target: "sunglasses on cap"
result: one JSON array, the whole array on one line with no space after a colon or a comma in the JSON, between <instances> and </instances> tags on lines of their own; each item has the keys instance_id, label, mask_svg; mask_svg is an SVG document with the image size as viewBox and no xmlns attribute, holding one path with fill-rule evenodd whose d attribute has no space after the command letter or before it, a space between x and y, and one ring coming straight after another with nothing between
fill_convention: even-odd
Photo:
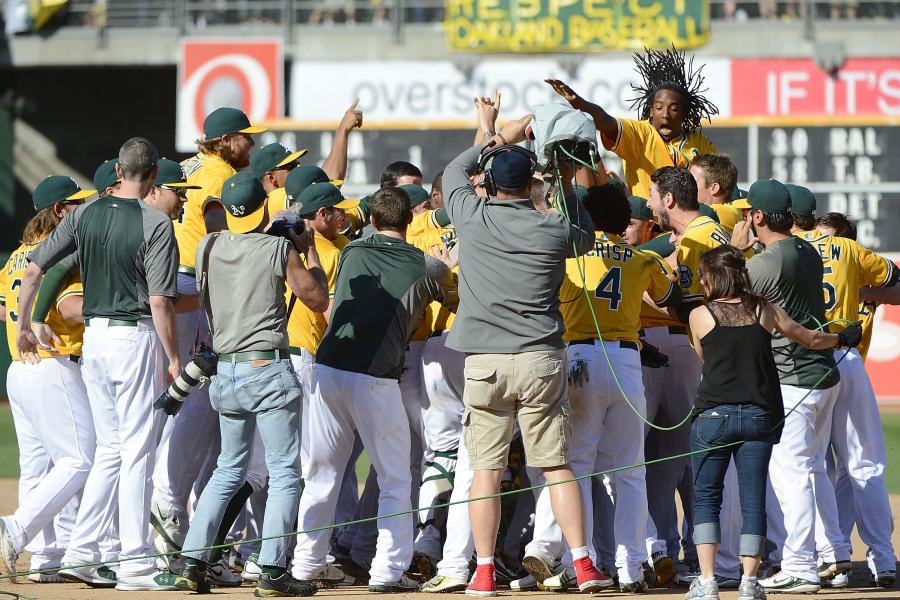
<instances>
[{"instance_id":1,"label":"sunglasses on cap","mask_svg":"<svg viewBox=\"0 0 900 600\"><path fill-rule=\"evenodd\" d=\"M183 188L170 187L165 185L161 185L160 188L173 192L180 198L187 198L187 190Z\"/></svg>"}]
</instances>

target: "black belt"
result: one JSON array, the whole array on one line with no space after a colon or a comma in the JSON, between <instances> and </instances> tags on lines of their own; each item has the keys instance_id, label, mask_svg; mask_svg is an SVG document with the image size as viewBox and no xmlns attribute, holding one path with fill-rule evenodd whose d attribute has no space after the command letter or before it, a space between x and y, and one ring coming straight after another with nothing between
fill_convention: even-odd
<instances>
[{"instance_id":1,"label":"black belt","mask_svg":"<svg viewBox=\"0 0 900 600\"><path fill-rule=\"evenodd\" d=\"M71 362L78 363L80 362L81 357L82 356L73 354L68 356L68 358Z\"/></svg>"},{"instance_id":2,"label":"black belt","mask_svg":"<svg viewBox=\"0 0 900 600\"><path fill-rule=\"evenodd\" d=\"M429 335L429 339L432 338L441 336L444 332L446 330L436 330Z\"/></svg>"},{"instance_id":3,"label":"black belt","mask_svg":"<svg viewBox=\"0 0 900 600\"><path fill-rule=\"evenodd\" d=\"M284 350L280 350L260 351L252 351L232 353L222 354L219 355L219 362L229 362L233 363L242 362L247 362L257 360L264 360L289 359L289 352Z\"/></svg>"},{"instance_id":4,"label":"black belt","mask_svg":"<svg viewBox=\"0 0 900 600\"><path fill-rule=\"evenodd\" d=\"M640 346L635 342L626 340L624 341L618 341L619 347L625 349L630 349L636 351L640 351ZM597 340L594 338L588 338L590 339L574 340L570 342L569 341L569 345L594 345Z\"/></svg>"},{"instance_id":5,"label":"black belt","mask_svg":"<svg viewBox=\"0 0 900 600\"><path fill-rule=\"evenodd\" d=\"M183 265L179 265L177 272L183 274L194 276L196 275L196 268Z\"/></svg>"},{"instance_id":6,"label":"black belt","mask_svg":"<svg viewBox=\"0 0 900 600\"><path fill-rule=\"evenodd\" d=\"M293 346L289 346L289 354L296 356L302 356L304 352L308 353L314 357L314 354L309 352L304 348Z\"/></svg>"},{"instance_id":7,"label":"black belt","mask_svg":"<svg viewBox=\"0 0 900 600\"><path fill-rule=\"evenodd\" d=\"M138 321L130 321L115 319L107 319L107 327L138 327ZM89 326L91 321L92 320L88 318L84 318L84 326Z\"/></svg>"}]
</instances>

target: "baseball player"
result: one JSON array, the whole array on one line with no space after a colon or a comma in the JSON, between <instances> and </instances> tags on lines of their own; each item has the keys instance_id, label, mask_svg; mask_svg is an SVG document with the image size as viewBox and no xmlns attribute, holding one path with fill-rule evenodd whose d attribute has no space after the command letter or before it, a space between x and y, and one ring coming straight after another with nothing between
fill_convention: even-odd
<instances>
[{"instance_id":1,"label":"baseball player","mask_svg":"<svg viewBox=\"0 0 900 600\"><path fill-rule=\"evenodd\" d=\"M179 352L183 361L188 361L196 337L202 340L208 336L208 326L198 309L194 263L196 247L200 239L210 231L217 231L226 227L224 211L219 200L224 182L239 169L249 166L249 153L254 144L252 135L263 132L264 128L252 126L244 113L234 108L219 108L210 113L204 121L203 139L198 140L199 152L181 163L189 188L182 212L174 223L180 258L178 269L179 300L176 311ZM154 488L150 521L158 535L154 545L159 552L174 552L180 550L187 528L187 503L192 489L208 457L215 457L219 443L218 419L209 402L209 386L199 386L193 390L178 414L166 424L168 431L159 450L159 460L153 476ZM219 569L215 565L211 571L210 581L216 582ZM177 571L179 566L167 564L170 559L165 557L166 565Z\"/></svg>"},{"instance_id":2,"label":"baseball player","mask_svg":"<svg viewBox=\"0 0 900 600\"><path fill-rule=\"evenodd\" d=\"M629 224L630 205L618 186L608 184L586 190L584 203L597 229L595 248L583 258L567 260L566 276L560 291L561 311L566 330L564 337L568 344L572 437L570 443L572 466L576 476L627 465L643 463L643 424L634 411L646 415L640 362L638 334L641 307L645 291L659 307L674 306L681 301L682 289L667 277L667 271L657 256L639 251L620 238ZM615 508L616 565L621 592L641 592L649 589L642 572L642 563L646 557L644 542L648 514L644 467L609 474L611 494ZM526 549L526 560L537 558L549 564L558 553L562 542L561 530L553 522L552 514L540 510L536 515L534 539ZM581 479L584 504L585 530L593 531L591 479ZM539 509L549 503L538 503ZM542 495L551 493L545 488Z\"/></svg>"},{"instance_id":3,"label":"baseball player","mask_svg":"<svg viewBox=\"0 0 900 600\"><path fill-rule=\"evenodd\" d=\"M114 194L118 189L121 182L116 173L115 166L117 158L106 160L97 168L93 177L93 183L94 187L97 191L98 199L107 195Z\"/></svg>"},{"instance_id":4,"label":"baseball player","mask_svg":"<svg viewBox=\"0 0 900 600\"><path fill-rule=\"evenodd\" d=\"M33 342L29 335L32 302L43 272L65 256L77 251L84 285L84 361L82 371L91 406L98 446L62 566L96 562L100 557L98 541L104 535L118 510L118 530L122 542L116 584L118 590L174 590L174 576L156 570L153 559L147 558L151 545L148 523L156 442L162 430L162 419L153 414L152 402L163 386L164 356L168 359L168 374L174 378L181 373L181 362L177 352L173 303L176 293L177 249L171 220L139 199L145 197L158 172L158 155L154 145L144 138L133 138L122 144L116 168L122 183L116 194L78 208L33 252L21 284L17 344L21 353L33 352ZM96 569L78 566L61 570L62 575L81 581L96 581Z\"/></svg>"},{"instance_id":5,"label":"baseball player","mask_svg":"<svg viewBox=\"0 0 900 600\"><path fill-rule=\"evenodd\" d=\"M643 79L642 85L631 85L638 97L634 104L640 114L640 119L615 118L605 112L601 107L582 98L563 82L558 80L546 80L573 108L583 111L592 117L606 149L616 153L624 162L624 176L631 194L642 197L648 197L652 173L664 166L688 167L694 159L703 154L716 152L715 145L700 132L701 121L719 113L718 109L701 94L703 78L699 70L691 71L685 63L684 54L673 49L662 51L649 50L644 54L635 54L636 70Z\"/></svg>"},{"instance_id":6,"label":"baseball player","mask_svg":"<svg viewBox=\"0 0 900 600\"><path fill-rule=\"evenodd\" d=\"M84 329L81 316L83 288L78 271L67 277L44 322L56 333L51 347L20 356L15 341L16 324L20 314L18 296L29 255L58 225L60 221L95 191L81 190L73 179L65 176L50 176L40 182L31 196L37 213L26 225L20 246L13 251L0 274L0 313L6 323L7 339L12 361L7 376L7 389L14 420L19 450L19 505L14 514L0 518L0 557L8 574L14 574L17 555L26 550L31 553L30 569L34 570L58 567L69 540L81 491L92 465L96 442L87 393L81 375L80 359ZM57 575L37 573L28 576L34 582L62 582Z\"/></svg>"},{"instance_id":7,"label":"baseball player","mask_svg":"<svg viewBox=\"0 0 900 600\"><path fill-rule=\"evenodd\" d=\"M874 584L880 587L894 585L896 558L891 540L893 517L884 478L886 455L882 425L875 396L858 349L836 349L835 360L841 359L838 368L842 382L834 404L830 441L839 460L846 467L852 486L852 495L860 536L869 548L868 557ZM826 319L854 322L859 319L860 302L859 289L866 287L894 287L900 279L900 270L893 263L847 238L827 236L814 228L815 198L806 187L787 184L791 199L795 234L812 244L822 258L824 267L823 286ZM835 523L829 528L816 528L816 546L822 562L817 568L820 579L830 579L851 569L849 537L841 534L841 539L827 539L826 530L841 532ZM847 323L834 323L829 326L832 331L843 329ZM827 510L819 509L819 518L825 519L831 516Z\"/></svg>"},{"instance_id":8,"label":"baseball player","mask_svg":"<svg viewBox=\"0 0 900 600\"><path fill-rule=\"evenodd\" d=\"M698 189L698 199L700 203L711 207L718 217L718 221L727 231L731 232L736 224L744 219L741 212L730 204L737 183L738 171L731 158L724 154L703 154L695 159L690 166L690 170L697 183Z\"/></svg>"}]
</instances>

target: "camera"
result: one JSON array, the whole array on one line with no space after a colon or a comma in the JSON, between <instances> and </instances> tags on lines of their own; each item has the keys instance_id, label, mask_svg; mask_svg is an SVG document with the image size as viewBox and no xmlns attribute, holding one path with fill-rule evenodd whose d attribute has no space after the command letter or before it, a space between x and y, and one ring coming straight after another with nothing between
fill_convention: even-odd
<instances>
[{"instance_id":1,"label":"camera","mask_svg":"<svg viewBox=\"0 0 900 600\"><path fill-rule=\"evenodd\" d=\"M269 225L265 232L267 234L291 240L289 233L293 231L297 235L302 235L305 230L305 221L297 212L291 211L283 211L276 214L275 218Z\"/></svg>"},{"instance_id":2,"label":"camera","mask_svg":"<svg viewBox=\"0 0 900 600\"><path fill-rule=\"evenodd\" d=\"M154 408L163 410L166 414L174 416L180 409L184 401L191 391L204 380L210 378L216 371L218 356L206 344L200 343L194 353L192 360L185 365L179 376L154 402Z\"/></svg>"}]
</instances>

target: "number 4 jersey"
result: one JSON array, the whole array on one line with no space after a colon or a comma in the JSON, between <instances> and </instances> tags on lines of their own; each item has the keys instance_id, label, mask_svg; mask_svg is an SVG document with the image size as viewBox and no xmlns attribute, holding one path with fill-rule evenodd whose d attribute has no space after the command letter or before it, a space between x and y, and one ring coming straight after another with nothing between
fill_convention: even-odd
<instances>
[{"instance_id":1,"label":"number 4 jersey","mask_svg":"<svg viewBox=\"0 0 900 600\"><path fill-rule=\"evenodd\" d=\"M12 253L0 273L0 302L5 306L7 319L6 328L9 350L13 360L20 360L15 341L16 328L15 324L18 319L18 296L22 278L28 265L28 257L38 244L23 244ZM84 328L82 324L66 321L58 311L59 304L66 298L83 295L83 288L79 273L76 269L67 279L53 307L47 317L46 322L58 336L62 343L55 346L59 354L51 354L43 350L39 350L39 355L44 358L81 354L82 338Z\"/></svg>"},{"instance_id":2,"label":"number 4 jersey","mask_svg":"<svg viewBox=\"0 0 900 600\"><path fill-rule=\"evenodd\" d=\"M560 309L565 326L564 341L598 338L597 323L602 339L609 341L638 341L641 307L645 290L658 305L663 306L681 296L675 285L666 275L667 271L659 258L653 254L634 248L615 235L598 233L593 250L584 256L566 261L566 274L560 290Z\"/></svg>"}]
</instances>

